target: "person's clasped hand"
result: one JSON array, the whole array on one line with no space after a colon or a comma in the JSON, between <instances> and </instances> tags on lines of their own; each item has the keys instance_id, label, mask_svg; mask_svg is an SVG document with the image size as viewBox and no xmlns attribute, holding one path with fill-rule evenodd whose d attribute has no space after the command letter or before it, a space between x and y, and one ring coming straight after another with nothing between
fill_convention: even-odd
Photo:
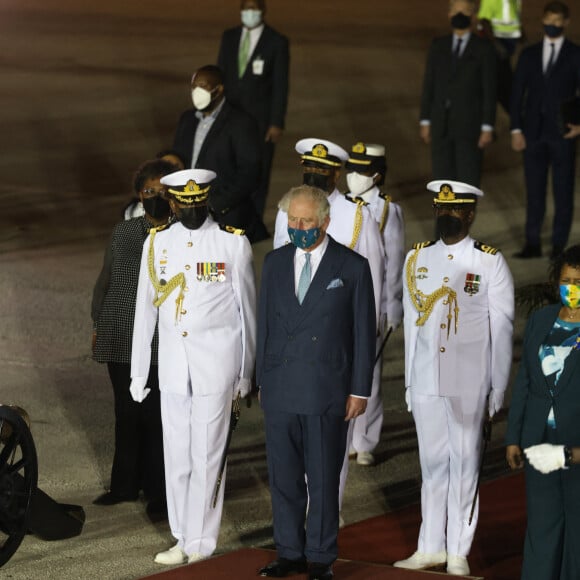
<instances>
[{"instance_id":1,"label":"person's clasped hand","mask_svg":"<svg viewBox=\"0 0 580 580\"><path fill-rule=\"evenodd\" d=\"M564 468L565 462L564 445L540 444L526 448L524 452L530 464L537 470L545 474Z\"/></svg>"},{"instance_id":2,"label":"person's clasped hand","mask_svg":"<svg viewBox=\"0 0 580 580\"><path fill-rule=\"evenodd\" d=\"M147 378L143 377L135 377L131 379L131 384L129 389L132 397L134 401L139 403L143 402L149 393L151 389L146 387L147 382Z\"/></svg>"}]
</instances>

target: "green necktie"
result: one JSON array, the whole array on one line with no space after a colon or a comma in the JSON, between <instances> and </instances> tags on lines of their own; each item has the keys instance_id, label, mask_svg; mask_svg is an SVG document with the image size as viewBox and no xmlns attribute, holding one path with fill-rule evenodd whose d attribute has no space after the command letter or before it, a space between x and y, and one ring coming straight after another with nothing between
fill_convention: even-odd
<instances>
[{"instance_id":1,"label":"green necktie","mask_svg":"<svg viewBox=\"0 0 580 580\"><path fill-rule=\"evenodd\" d=\"M250 43L250 34L249 30L244 30L243 35L242 41L240 46L238 58L238 67L239 77L241 78L245 71L247 64L249 55Z\"/></svg>"}]
</instances>

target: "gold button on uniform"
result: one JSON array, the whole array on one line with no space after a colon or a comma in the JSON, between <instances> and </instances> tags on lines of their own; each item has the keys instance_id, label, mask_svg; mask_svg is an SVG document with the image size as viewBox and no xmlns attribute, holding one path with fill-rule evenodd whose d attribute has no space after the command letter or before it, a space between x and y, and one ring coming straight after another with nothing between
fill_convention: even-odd
<instances>
[{"instance_id":1,"label":"gold button on uniform","mask_svg":"<svg viewBox=\"0 0 580 580\"><path fill-rule=\"evenodd\" d=\"M192 247L193 243L191 241L187 243L187 247Z\"/></svg>"},{"instance_id":2,"label":"gold button on uniform","mask_svg":"<svg viewBox=\"0 0 580 580\"><path fill-rule=\"evenodd\" d=\"M445 329L446 328L446 324L445 323L441 323L440 327L441 329Z\"/></svg>"},{"instance_id":3,"label":"gold button on uniform","mask_svg":"<svg viewBox=\"0 0 580 580\"><path fill-rule=\"evenodd\" d=\"M446 283L449 282L449 278L448 277L444 277L443 281Z\"/></svg>"},{"instance_id":4,"label":"gold button on uniform","mask_svg":"<svg viewBox=\"0 0 580 580\"><path fill-rule=\"evenodd\" d=\"M445 352L445 348L443 347L441 347L440 350L441 353L444 353Z\"/></svg>"},{"instance_id":5,"label":"gold button on uniform","mask_svg":"<svg viewBox=\"0 0 580 580\"><path fill-rule=\"evenodd\" d=\"M187 337L188 336L188 332L187 331L183 331L182 334L183 337Z\"/></svg>"},{"instance_id":6,"label":"gold button on uniform","mask_svg":"<svg viewBox=\"0 0 580 580\"><path fill-rule=\"evenodd\" d=\"M181 315L183 315L187 314L187 310L183 309L181 311Z\"/></svg>"},{"instance_id":7,"label":"gold button on uniform","mask_svg":"<svg viewBox=\"0 0 580 580\"><path fill-rule=\"evenodd\" d=\"M453 255L451 254L450 254L446 257L450 260L454 259L453 258Z\"/></svg>"},{"instance_id":8,"label":"gold button on uniform","mask_svg":"<svg viewBox=\"0 0 580 580\"><path fill-rule=\"evenodd\" d=\"M185 270L190 270L191 266L188 264L186 265L185 266Z\"/></svg>"}]
</instances>

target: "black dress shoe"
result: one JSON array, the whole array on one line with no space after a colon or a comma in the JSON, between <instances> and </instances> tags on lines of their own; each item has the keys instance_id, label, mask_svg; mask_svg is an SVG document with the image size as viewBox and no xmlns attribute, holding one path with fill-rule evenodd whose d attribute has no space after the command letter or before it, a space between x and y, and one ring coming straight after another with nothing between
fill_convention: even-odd
<instances>
[{"instance_id":1,"label":"black dress shoe","mask_svg":"<svg viewBox=\"0 0 580 580\"><path fill-rule=\"evenodd\" d=\"M527 259L541 257L542 255L541 246L537 245L526 244L523 249L519 252L513 254L513 257L520 259Z\"/></svg>"},{"instance_id":2,"label":"black dress shoe","mask_svg":"<svg viewBox=\"0 0 580 580\"><path fill-rule=\"evenodd\" d=\"M307 572L308 568L307 563L305 559L299 560L292 560L284 558L280 558L272 562L271 562L259 570L258 575L264 577L270 577L281 578L293 574L301 574Z\"/></svg>"},{"instance_id":3,"label":"black dress shoe","mask_svg":"<svg viewBox=\"0 0 580 580\"><path fill-rule=\"evenodd\" d=\"M132 496L122 495L117 494L111 491L108 491L96 498L92 503L95 505L107 506L114 505L124 502L136 501L137 495Z\"/></svg>"},{"instance_id":4,"label":"black dress shoe","mask_svg":"<svg viewBox=\"0 0 580 580\"><path fill-rule=\"evenodd\" d=\"M154 523L166 520L168 518L167 509L167 504L165 498L160 499L151 499L147 504L146 509L146 513L149 519Z\"/></svg>"},{"instance_id":5,"label":"black dress shoe","mask_svg":"<svg viewBox=\"0 0 580 580\"><path fill-rule=\"evenodd\" d=\"M314 563L310 565L309 572L309 580L332 580L334 576L330 565L327 565Z\"/></svg>"}]
</instances>

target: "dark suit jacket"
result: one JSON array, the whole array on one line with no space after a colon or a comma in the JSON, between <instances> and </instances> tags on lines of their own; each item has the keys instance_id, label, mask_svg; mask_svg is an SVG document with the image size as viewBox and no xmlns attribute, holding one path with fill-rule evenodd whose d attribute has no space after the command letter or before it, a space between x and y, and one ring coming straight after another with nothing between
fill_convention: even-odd
<instances>
[{"instance_id":1,"label":"dark suit jacket","mask_svg":"<svg viewBox=\"0 0 580 580\"><path fill-rule=\"evenodd\" d=\"M257 120L262 136L270 125L284 128L289 81L289 50L288 39L266 24L241 79L238 75L238 55L242 25L225 31L222 37L217 63L224 73L224 85L228 101L246 111ZM254 74L253 63L256 59L265 61L262 74Z\"/></svg>"},{"instance_id":2,"label":"dark suit jacket","mask_svg":"<svg viewBox=\"0 0 580 580\"><path fill-rule=\"evenodd\" d=\"M561 136L558 117L560 113L562 102L575 96L580 88L580 47L565 39L561 50L551 72L547 77L543 75L542 58L543 43L540 42L528 47L521 53L513 79L511 106L511 129L522 129L527 140L538 140L543 134L552 137Z\"/></svg>"},{"instance_id":3,"label":"dark suit jacket","mask_svg":"<svg viewBox=\"0 0 580 580\"><path fill-rule=\"evenodd\" d=\"M493 126L495 122L496 102L496 58L493 47L490 42L472 33L463 53L454 70L452 54L452 34L434 40L430 48L424 77L420 118L431 121L431 134L434 139L440 138L447 134L455 138L477 139L481 131L482 124Z\"/></svg>"},{"instance_id":4,"label":"dark suit jacket","mask_svg":"<svg viewBox=\"0 0 580 580\"><path fill-rule=\"evenodd\" d=\"M219 222L238 227L247 228L254 217L255 211L251 197L259 182L261 166L261 140L255 121L246 113L233 107L226 101L206 137L196 163L196 167L216 171L217 177L210 194L210 205L214 211ZM181 115L174 139L173 147L182 157L186 164L186 168L190 168L195 132L199 121L195 114L195 109L189 109Z\"/></svg>"},{"instance_id":5,"label":"dark suit jacket","mask_svg":"<svg viewBox=\"0 0 580 580\"><path fill-rule=\"evenodd\" d=\"M546 307L532 314L528 321L525 333L521 363L513 388L506 435L506 445L516 444L524 448L544 442L543 436L550 408L553 404L559 442L571 446L580 446L580 350L573 350L566 359L564 369L556 386L553 401L550 395L549 388L541 368L538 354L539 348L551 330L561 308L559 304Z\"/></svg>"},{"instance_id":6,"label":"dark suit jacket","mask_svg":"<svg viewBox=\"0 0 580 580\"><path fill-rule=\"evenodd\" d=\"M372 281L367 260L329 237L329 244L302 305L298 303L295 293L294 266L295 247L289 244L269 253L264 261L259 307L257 347L257 383L261 388L261 403L265 412L273 411L311 415L332 414L344 417L347 397L353 395L370 396L375 353L375 313ZM339 287L330 289L331 282Z\"/></svg>"}]
</instances>

